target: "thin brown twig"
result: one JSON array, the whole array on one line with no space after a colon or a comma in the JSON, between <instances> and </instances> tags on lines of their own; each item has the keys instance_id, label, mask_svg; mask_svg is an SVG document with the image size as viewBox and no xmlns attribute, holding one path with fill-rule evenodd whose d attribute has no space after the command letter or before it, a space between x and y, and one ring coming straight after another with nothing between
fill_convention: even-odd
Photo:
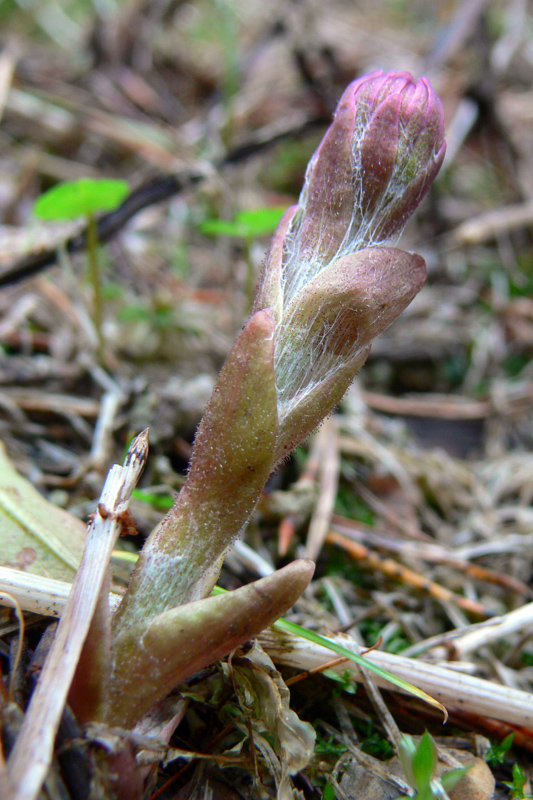
<instances>
[{"instance_id":1,"label":"thin brown twig","mask_svg":"<svg viewBox=\"0 0 533 800\"><path fill-rule=\"evenodd\" d=\"M372 552L367 548L334 531L330 531L327 535L327 542L340 546L356 560L363 561L370 567L381 572L387 576L425 592L436 599L443 601L452 601L469 613L486 618L491 616L490 612L477 602L456 594L430 579L425 577L414 571L389 558L384 559Z\"/></svg>"},{"instance_id":2,"label":"thin brown twig","mask_svg":"<svg viewBox=\"0 0 533 800\"><path fill-rule=\"evenodd\" d=\"M306 557L316 561L320 553L327 534L338 490L338 485L340 470L340 457L337 438L337 430L335 418L331 417L325 421L318 434L321 452L318 488L318 497L309 527L306 545Z\"/></svg>"},{"instance_id":3,"label":"thin brown twig","mask_svg":"<svg viewBox=\"0 0 533 800\"><path fill-rule=\"evenodd\" d=\"M333 515L331 525L333 530L364 545L370 545L380 551L399 554L404 557L411 555L428 562L449 566L465 574L474 579L499 586L508 590L527 597L533 597L533 590L526 584L513 576L502 573L487 567L464 560L445 550L442 545L429 543L413 543L394 538L374 527L342 517L338 515Z\"/></svg>"},{"instance_id":4,"label":"thin brown twig","mask_svg":"<svg viewBox=\"0 0 533 800\"><path fill-rule=\"evenodd\" d=\"M344 662L349 662L349 659L342 657L338 658L314 668L303 672L284 681L287 687L307 678L314 674L320 673L325 671Z\"/></svg>"}]
</instances>

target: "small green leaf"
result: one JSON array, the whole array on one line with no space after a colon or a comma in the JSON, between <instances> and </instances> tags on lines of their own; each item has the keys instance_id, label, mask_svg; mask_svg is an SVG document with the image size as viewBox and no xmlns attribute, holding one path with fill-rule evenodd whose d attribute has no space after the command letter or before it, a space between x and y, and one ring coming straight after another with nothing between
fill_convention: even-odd
<instances>
[{"instance_id":1,"label":"small green leaf","mask_svg":"<svg viewBox=\"0 0 533 800\"><path fill-rule=\"evenodd\" d=\"M132 493L132 498L151 505L158 510L164 511L170 509L174 502L174 498L168 495L160 495L144 490L134 489Z\"/></svg>"},{"instance_id":2,"label":"small green leaf","mask_svg":"<svg viewBox=\"0 0 533 800\"><path fill-rule=\"evenodd\" d=\"M236 219L247 231L246 236L252 238L267 235L273 233L286 209L285 207L264 207L258 209L242 211L236 215Z\"/></svg>"},{"instance_id":3,"label":"small green leaf","mask_svg":"<svg viewBox=\"0 0 533 800\"><path fill-rule=\"evenodd\" d=\"M332 784L328 783L324 786L323 795L323 800L335 800L336 796L334 788Z\"/></svg>"},{"instance_id":4,"label":"small green leaf","mask_svg":"<svg viewBox=\"0 0 533 800\"><path fill-rule=\"evenodd\" d=\"M357 684L353 681L349 670L346 670L342 675L333 670L327 669L323 671L323 675L329 679L338 683L339 685L338 689L334 690L334 696L339 696L343 692L350 694L357 694Z\"/></svg>"},{"instance_id":5,"label":"small green leaf","mask_svg":"<svg viewBox=\"0 0 533 800\"><path fill-rule=\"evenodd\" d=\"M344 754L347 750L346 746L342 743L337 741L332 734L328 738L324 738L317 732L315 748L315 754L318 756L333 756L337 758Z\"/></svg>"},{"instance_id":6,"label":"small green leaf","mask_svg":"<svg viewBox=\"0 0 533 800\"><path fill-rule=\"evenodd\" d=\"M514 738L514 733L510 733L501 743L493 743L485 754L485 761L491 766L497 766L504 763L508 752L512 746Z\"/></svg>"},{"instance_id":7,"label":"small green leaf","mask_svg":"<svg viewBox=\"0 0 533 800\"><path fill-rule=\"evenodd\" d=\"M433 739L429 733L425 731L418 744L412 758L412 770L414 775L416 786L419 790L429 787L431 780L435 776L438 758L436 745Z\"/></svg>"},{"instance_id":8,"label":"small green leaf","mask_svg":"<svg viewBox=\"0 0 533 800\"><path fill-rule=\"evenodd\" d=\"M244 238L244 232L242 228L236 220L210 219L203 221L199 226L200 232L208 236L223 236L240 238Z\"/></svg>"},{"instance_id":9,"label":"small green leaf","mask_svg":"<svg viewBox=\"0 0 533 800\"><path fill-rule=\"evenodd\" d=\"M203 234L211 236L224 236L245 239L250 239L270 234L274 231L286 208L276 207L265 207L263 208L238 212L232 220L214 219L205 220L199 227Z\"/></svg>"},{"instance_id":10,"label":"small green leaf","mask_svg":"<svg viewBox=\"0 0 533 800\"><path fill-rule=\"evenodd\" d=\"M437 746L432 736L426 731L417 743L409 734L402 735L399 747L399 754L405 776L410 785L416 790L413 800L438 800L447 796L446 792L454 787L471 767L473 762L463 767L447 771L440 778L436 777L438 757ZM403 796L397 800L404 800Z\"/></svg>"},{"instance_id":11,"label":"small green leaf","mask_svg":"<svg viewBox=\"0 0 533 800\"><path fill-rule=\"evenodd\" d=\"M403 734L399 744L399 755L403 770L409 784L414 787L415 783L415 778L412 766L413 759L416 752L417 746L413 737L408 734Z\"/></svg>"},{"instance_id":12,"label":"small green leaf","mask_svg":"<svg viewBox=\"0 0 533 800\"><path fill-rule=\"evenodd\" d=\"M529 793L525 793L525 788L527 781L527 777L520 765L516 762L513 766L512 772L513 782L503 782L510 790L510 797L514 800L531 800L533 795Z\"/></svg>"},{"instance_id":13,"label":"small green leaf","mask_svg":"<svg viewBox=\"0 0 533 800\"><path fill-rule=\"evenodd\" d=\"M463 767L456 768L448 771L442 775L440 779L443 786L446 791L451 791L462 778L466 774L473 764L473 763L467 765Z\"/></svg>"},{"instance_id":14,"label":"small green leaf","mask_svg":"<svg viewBox=\"0 0 533 800\"><path fill-rule=\"evenodd\" d=\"M34 206L34 214L38 217L45 220L72 220L82 216L87 216L106 211L112 211L118 207L129 193L129 187L127 182L122 180L92 179L82 179L80 180L58 184L39 197Z\"/></svg>"}]
</instances>

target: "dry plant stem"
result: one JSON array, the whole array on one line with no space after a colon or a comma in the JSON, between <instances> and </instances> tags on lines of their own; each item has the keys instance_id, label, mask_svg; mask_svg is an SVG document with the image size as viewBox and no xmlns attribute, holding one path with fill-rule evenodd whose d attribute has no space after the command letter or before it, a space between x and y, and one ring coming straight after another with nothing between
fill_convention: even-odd
<instances>
[{"instance_id":1,"label":"dry plant stem","mask_svg":"<svg viewBox=\"0 0 533 800\"><path fill-rule=\"evenodd\" d=\"M474 29L481 15L488 5L488 0L463 0L455 9L446 28L438 38L436 46L426 59L425 68L429 73L448 63L452 56L463 47Z\"/></svg>"},{"instance_id":2,"label":"dry plant stem","mask_svg":"<svg viewBox=\"0 0 533 800\"><path fill-rule=\"evenodd\" d=\"M459 659L481 647L496 641L501 641L504 636L520 631L524 633L527 628L531 629L533 625L533 603L529 603L517 609L495 619L490 623L472 630L460 632L457 638L452 641Z\"/></svg>"},{"instance_id":3,"label":"dry plant stem","mask_svg":"<svg viewBox=\"0 0 533 800\"><path fill-rule=\"evenodd\" d=\"M15 598L11 597L10 600L12 601L19 626L19 631L16 655L11 666L11 674L8 689L8 697L10 701L14 701L14 692L17 673L19 666L24 646L25 621L21 607Z\"/></svg>"},{"instance_id":4,"label":"dry plant stem","mask_svg":"<svg viewBox=\"0 0 533 800\"><path fill-rule=\"evenodd\" d=\"M8 44L0 56L0 122L2 119L15 70L15 68L18 58L18 48L13 42Z\"/></svg>"},{"instance_id":5,"label":"dry plant stem","mask_svg":"<svg viewBox=\"0 0 533 800\"><path fill-rule=\"evenodd\" d=\"M533 727L533 694L497 684L440 666L379 651L374 650L365 655L366 659L428 693L448 708L472 713L525 727ZM271 628L260 635L259 642L276 663L286 664L301 670L309 670L331 660L330 650L288 633ZM359 654L361 650L349 636L328 637ZM380 676L374 676L378 686L399 691ZM361 681L361 672L354 663L349 669L353 671L354 680ZM346 663L332 668L344 675L347 669Z\"/></svg>"},{"instance_id":6,"label":"dry plant stem","mask_svg":"<svg viewBox=\"0 0 533 800\"><path fill-rule=\"evenodd\" d=\"M332 530L363 545L370 545L376 550L401 554L402 559L407 559L411 556L433 563L444 564L452 567L466 574L475 579L504 587L510 591L530 597L533 593L530 587L523 582L513 577L462 559L459 554L440 545L427 543L420 543L414 544L398 538L391 538L390 534L375 527L351 520L335 515L332 519ZM519 533L516 537L516 544L527 544L525 536ZM508 541L509 547L514 543Z\"/></svg>"},{"instance_id":7,"label":"dry plant stem","mask_svg":"<svg viewBox=\"0 0 533 800\"><path fill-rule=\"evenodd\" d=\"M18 570L0 566L0 606L15 607L13 600L17 602L23 610L51 617L61 617L73 585L59 580L47 578ZM110 593L109 598L109 606L111 612L115 611L123 598L119 595Z\"/></svg>"},{"instance_id":8,"label":"dry plant stem","mask_svg":"<svg viewBox=\"0 0 533 800\"><path fill-rule=\"evenodd\" d=\"M369 669L363 669L361 672L362 681L368 694L374 708L390 740L393 744L397 754L401 738L401 733L393 717L386 704L376 683L374 674Z\"/></svg>"},{"instance_id":9,"label":"dry plant stem","mask_svg":"<svg viewBox=\"0 0 533 800\"><path fill-rule=\"evenodd\" d=\"M533 201L528 202L504 207L481 215L468 220L457 227L453 233L454 240L460 244L467 245L476 245L494 239L503 234L521 228L528 228L533 220Z\"/></svg>"},{"instance_id":10,"label":"dry plant stem","mask_svg":"<svg viewBox=\"0 0 533 800\"><path fill-rule=\"evenodd\" d=\"M90 455L90 459L92 464L96 469L103 470L106 464L108 464L111 456L113 441L113 427L118 413L125 400L125 395L119 390L114 387L104 393L101 402L100 412L96 424L94 432Z\"/></svg>"},{"instance_id":11,"label":"dry plant stem","mask_svg":"<svg viewBox=\"0 0 533 800\"><path fill-rule=\"evenodd\" d=\"M320 469L321 449L319 436L315 435L311 439L310 447L307 460L304 469L292 487L293 492L305 491L314 492ZM283 556L287 553L296 532L296 519L291 513L282 519L278 529L278 555Z\"/></svg>"},{"instance_id":12,"label":"dry plant stem","mask_svg":"<svg viewBox=\"0 0 533 800\"><path fill-rule=\"evenodd\" d=\"M423 416L440 419L459 420L484 419L496 411L490 401L482 401L433 393L428 395L403 398L399 398L363 390L360 395L365 404L373 410L388 414L412 416Z\"/></svg>"},{"instance_id":13,"label":"dry plant stem","mask_svg":"<svg viewBox=\"0 0 533 800\"><path fill-rule=\"evenodd\" d=\"M8 762L8 774L12 789L6 800L32 800L37 797L50 765L55 737L68 692L89 627L109 569L111 554L121 530L121 516L127 509L131 494L143 470L148 450L148 431L143 431L132 443L123 467L116 465L110 470L101 495L97 513L89 528L84 554L54 640L32 698L20 733Z\"/></svg>"},{"instance_id":14,"label":"dry plant stem","mask_svg":"<svg viewBox=\"0 0 533 800\"><path fill-rule=\"evenodd\" d=\"M231 549L230 553L247 569L261 577L265 577L273 573L275 569L271 562L258 553L251 547L243 541L238 539L234 543Z\"/></svg>"},{"instance_id":15,"label":"dry plant stem","mask_svg":"<svg viewBox=\"0 0 533 800\"><path fill-rule=\"evenodd\" d=\"M23 411L42 411L63 414L78 415L82 418L96 418L100 409L100 402L91 398L77 397L59 393L53 393L32 389L6 387L1 393L7 402L17 406Z\"/></svg>"},{"instance_id":16,"label":"dry plant stem","mask_svg":"<svg viewBox=\"0 0 533 800\"><path fill-rule=\"evenodd\" d=\"M338 484L340 469L340 458L337 437L337 425L334 418L330 417L325 422L318 434L320 441L322 455L318 488L318 497L309 527L306 545L306 556L316 561L321 551L328 531L338 489Z\"/></svg>"}]
</instances>

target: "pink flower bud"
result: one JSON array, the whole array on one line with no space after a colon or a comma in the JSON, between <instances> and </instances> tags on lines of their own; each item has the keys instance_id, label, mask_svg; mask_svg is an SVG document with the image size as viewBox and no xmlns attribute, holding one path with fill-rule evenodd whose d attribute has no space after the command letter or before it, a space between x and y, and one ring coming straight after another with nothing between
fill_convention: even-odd
<instances>
[{"instance_id":1,"label":"pink flower bud","mask_svg":"<svg viewBox=\"0 0 533 800\"><path fill-rule=\"evenodd\" d=\"M277 459L290 449L332 409L363 362L372 339L388 327L419 291L425 279L425 266L422 258L382 246L399 234L408 218L428 190L441 165L445 152L442 104L424 77L415 82L409 73L376 73L354 81L342 95L333 121L311 161L298 205L288 209L280 222L267 257L253 311L268 308L276 324L274 365L280 426L277 445Z\"/></svg>"},{"instance_id":2,"label":"pink flower bud","mask_svg":"<svg viewBox=\"0 0 533 800\"><path fill-rule=\"evenodd\" d=\"M287 242L285 261L287 288L290 297L331 261L369 245L385 243L400 233L409 217L423 198L440 168L445 152L442 103L424 77L415 82L409 73L387 73L377 72L351 83L341 97L334 120L309 165L298 211L293 221Z\"/></svg>"},{"instance_id":3,"label":"pink flower bud","mask_svg":"<svg viewBox=\"0 0 533 800\"><path fill-rule=\"evenodd\" d=\"M363 93L372 93L367 102L371 110L368 124L357 147L361 156L362 180L362 217L372 214L374 218L373 240L382 241L400 233L407 220L425 195L441 166L445 152L443 115L441 102L426 79L422 77L415 85L410 73L399 75L390 74L362 82L354 98L361 114L363 103Z\"/></svg>"}]
</instances>

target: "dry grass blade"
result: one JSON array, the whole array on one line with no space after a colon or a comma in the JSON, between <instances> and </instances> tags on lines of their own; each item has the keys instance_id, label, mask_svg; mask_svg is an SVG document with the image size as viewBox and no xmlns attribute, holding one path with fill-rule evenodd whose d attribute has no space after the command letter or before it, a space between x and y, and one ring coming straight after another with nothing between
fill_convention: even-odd
<instances>
[{"instance_id":1,"label":"dry grass blade","mask_svg":"<svg viewBox=\"0 0 533 800\"><path fill-rule=\"evenodd\" d=\"M15 678L16 674L22 655L25 626L25 622L21 607L16 598L6 593L0 593L0 602L9 601L15 610L15 614L19 625L19 632L18 643L12 671L10 678L8 690L8 698L12 701L14 696Z\"/></svg>"},{"instance_id":2,"label":"dry grass blade","mask_svg":"<svg viewBox=\"0 0 533 800\"><path fill-rule=\"evenodd\" d=\"M314 561L318 558L327 535L338 489L340 466L340 457L338 445L337 426L334 418L330 417L325 421L318 434L322 456L320 467L320 476L318 486L318 496L315 508L309 527L306 545L306 556Z\"/></svg>"},{"instance_id":3,"label":"dry grass blade","mask_svg":"<svg viewBox=\"0 0 533 800\"><path fill-rule=\"evenodd\" d=\"M502 640L505 636L518 631L533 630L533 603L529 603L496 619L490 623L464 632L457 637L453 643L459 659L486 644Z\"/></svg>"},{"instance_id":4,"label":"dry grass blade","mask_svg":"<svg viewBox=\"0 0 533 800\"><path fill-rule=\"evenodd\" d=\"M131 494L143 470L148 451L148 431L143 431L132 443L123 467L115 465L108 475L98 506L98 511L90 526L83 558L47 660L34 693L20 733L8 763L8 775L11 786L9 800L33 800L38 794L49 767L56 733L67 695L101 590L108 571L111 553L121 529L121 516L127 509Z\"/></svg>"},{"instance_id":5,"label":"dry grass blade","mask_svg":"<svg viewBox=\"0 0 533 800\"><path fill-rule=\"evenodd\" d=\"M441 666L399 656L373 649L364 658L385 670L423 690L448 708L469 712L524 727L533 727L533 694L497 684ZM331 660L331 652L325 648L285 632L270 629L261 634L259 638L262 646L277 663L282 663L303 670L310 670ZM361 650L350 637L338 635L330 638L357 653ZM392 688L381 676L375 676L376 684L384 688ZM342 664L332 668L341 674L346 674L346 665ZM354 663L353 674L355 680L361 681L360 672Z\"/></svg>"},{"instance_id":6,"label":"dry grass blade","mask_svg":"<svg viewBox=\"0 0 533 800\"><path fill-rule=\"evenodd\" d=\"M533 203L529 202L497 209L468 220L458 226L454 232L454 238L458 243L470 245L477 244L491 240L516 229L530 226L533 219Z\"/></svg>"},{"instance_id":7,"label":"dry grass blade","mask_svg":"<svg viewBox=\"0 0 533 800\"><path fill-rule=\"evenodd\" d=\"M0 566L0 602L3 606L16 608L15 602L19 604L22 610L51 617L61 617L68 599L73 584L64 581L44 577L19 570ZM115 611L121 601L121 597L116 594L109 594L110 611Z\"/></svg>"},{"instance_id":8,"label":"dry grass blade","mask_svg":"<svg viewBox=\"0 0 533 800\"><path fill-rule=\"evenodd\" d=\"M8 47L0 56L0 121L2 118L8 95L10 90L15 68L16 58L12 47Z\"/></svg>"}]
</instances>

